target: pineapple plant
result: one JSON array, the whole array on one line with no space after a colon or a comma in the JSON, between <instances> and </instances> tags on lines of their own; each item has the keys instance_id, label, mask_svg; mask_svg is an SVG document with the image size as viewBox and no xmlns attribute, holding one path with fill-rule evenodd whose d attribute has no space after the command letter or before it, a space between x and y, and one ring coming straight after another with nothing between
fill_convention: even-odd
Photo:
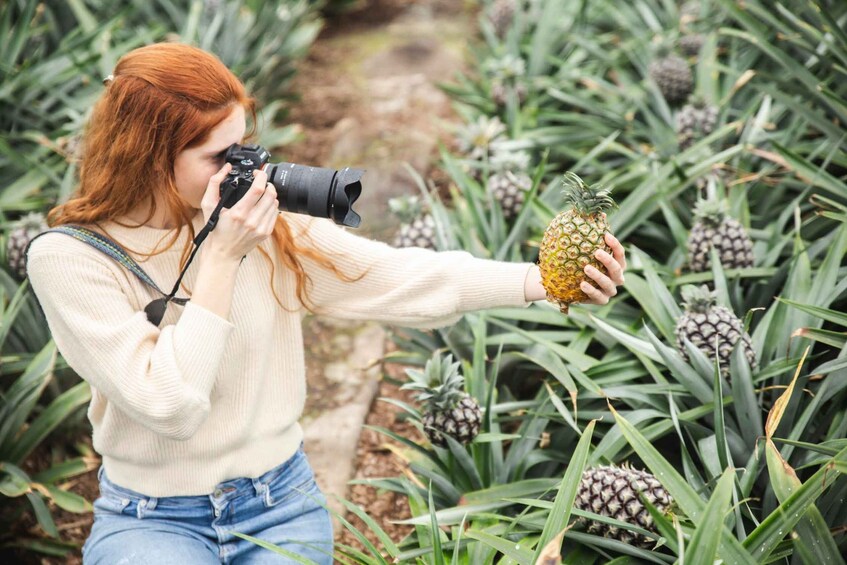
<instances>
[{"instance_id":1,"label":"pineapple plant","mask_svg":"<svg viewBox=\"0 0 847 565\"><path fill-rule=\"evenodd\" d=\"M490 117L482 115L475 120L461 128L457 133L457 144L459 152L467 159L474 161L487 161L492 155L494 142L505 139L506 127L498 117ZM479 169L473 169L478 180Z\"/></svg>"},{"instance_id":2,"label":"pineapple plant","mask_svg":"<svg viewBox=\"0 0 847 565\"><path fill-rule=\"evenodd\" d=\"M669 104L674 105L685 101L693 91L694 83L692 72L687 62L677 55L667 55L653 61L649 66L649 73L665 99Z\"/></svg>"},{"instance_id":3,"label":"pineapple plant","mask_svg":"<svg viewBox=\"0 0 847 565\"><path fill-rule=\"evenodd\" d=\"M578 510L589 511L602 516L612 518L652 532L656 532L651 515L639 497L639 493L662 513L666 513L674 502L669 493L653 475L645 471L634 469L627 465L622 466L600 466L587 469L583 472L574 504ZM588 529L590 533L597 533L605 537L615 539L628 544L646 547L653 544L654 540L642 535L611 525L595 521L591 521Z\"/></svg>"},{"instance_id":4,"label":"pineapple plant","mask_svg":"<svg viewBox=\"0 0 847 565\"><path fill-rule=\"evenodd\" d=\"M504 107L507 103L510 93L514 92L520 105L526 100L528 90L523 80L526 73L526 64L522 58L509 54L502 57L490 59L485 63L484 67L491 80L491 93L492 99L498 107Z\"/></svg>"},{"instance_id":5,"label":"pineapple plant","mask_svg":"<svg viewBox=\"0 0 847 565\"><path fill-rule=\"evenodd\" d=\"M692 285L684 285L681 292L685 311L678 320L675 329L678 350L684 359L688 361L688 355L683 343L686 339L706 354L713 362L717 359L722 375L729 377L730 357L733 350L739 342L747 361L754 370L757 366L757 360L750 336L744 329L742 321L728 308L715 305L715 294L705 284L699 287Z\"/></svg>"},{"instance_id":6,"label":"pineapple plant","mask_svg":"<svg viewBox=\"0 0 847 565\"><path fill-rule=\"evenodd\" d=\"M517 7L516 0L496 0L491 7L488 14L488 18L493 27L498 38L503 39L512 25L514 19L514 15Z\"/></svg>"},{"instance_id":7,"label":"pineapple plant","mask_svg":"<svg viewBox=\"0 0 847 565\"><path fill-rule=\"evenodd\" d=\"M495 153L491 160L494 173L488 179L486 185L487 192L493 200L498 202L506 220L512 220L517 216L523 206L526 193L532 188L532 179L526 172L529 166L530 158L529 154L523 151L509 151L503 150Z\"/></svg>"},{"instance_id":8,"label":"pineapple plant","mask_svg":"<svg viewBox=\"0 0 847 565\"><path fill-rule=\"evenodd\" d=\"M48 228L44 215L38 212L32 212L25 215L13 224L12 229L8 232L6 244L6 261L11 271L21 279L26 278L26 250L31 240L37 235Z\"/></svg>"},{"instance_id":9,"label":"pineapple plant","mask_svg":"<svg viewBox=\"0 0 847 565\"><path fill-rule=\"evenodd\" d=\"M543 285L547 293L548 300L558 305L563 313L567 313L569 305L588 298L579 286L583 281L592 282L584 272L584 267L590 264L605 274L607 268L595 258L595 253L599 248L611 254L611 250L605 241L605 235L609 230L604 211L615 204L607 189L600 189L586 185L575 173L569 172L564 176L565 197L572 207L557 215L546 228L540 247L539 264Z\"/></svg>"},{"instance_id":10,"label":"pineapple plant","mask_svg":"<svg viewBox=\"0 0 847 565\"><path fill-rule=\"evenodd\" d=\"M696 204L694 212L696 221L692 227L687 243L690 269L695 272L703 272L711 269L710 249L714 247L724 268L731 269L751 268L754 263L752 242L743 225L737 220L728 215L727 207L724 201L716 199L708 200L703 199Z\"/></svg>"},{"instance_id":11,"label":"pineapple plant","mask_svg":"<svg viewBox=\"0 0 847 565\"><path fill-rule=\"evenodd\" d=\"M388 201L389 209L401 222L393 243L394 247L419 247L429 249L436 249L436 238L434 218L430 213L426 213L419 197L406 195L393 198Z\"/></svg>"},{"instance_id":12,"label":"pineapple plant","mask_svg":"<svg viewBox=\"0 0 847 565\"><path fill-rule=\"evenodd\" d=\"M412 381L405 384L400 389L415 391L417 400L425 404L422 422L425 434L432 444L444 448L447 444L446 436L450 436L463 445L470 443L479 433L482 416L480 408L476 400L463 390L464 378L459 371L460 362L453 362L452 355L442 357L437 353L428 360L423 371L407 368L406 373Z\"/></svg>"},{"instance_id":13,"label":"pineapple plant","mask_svg":"<svg viewBox=\"0 0 847 565\"><path fill-rule=\"evenodd\" d=\"M676 132L680 149L685 150L699 140L707 136L713 132L717 123L718 113L717 107L708 104L700 97L693 99L676 114Z\"/></svg>"}]
</instances>

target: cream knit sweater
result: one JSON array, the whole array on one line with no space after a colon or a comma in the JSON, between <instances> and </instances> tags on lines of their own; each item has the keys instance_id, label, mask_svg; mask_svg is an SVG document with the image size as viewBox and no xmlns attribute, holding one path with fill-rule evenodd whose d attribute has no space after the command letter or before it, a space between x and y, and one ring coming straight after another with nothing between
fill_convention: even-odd
<instances>
[{"instance_id":1,"label":"cream knit sweater","mask_svg":"<svg viewBox=\"0 0 847 565\"><path fill-rule=\"evenodd\" d=\"M91 385L93 396L87 413L93 427L93 444L113 482L153 497L210 494L219 482L239 477L257 477L292 456L303 438L298 421L304 405L306 386L301 321L305 313L296 298L294 274L278 265L270 240L261 245L274 258L276 291L288 311L278 305L270 288L271 268L258 249L249 254L239 267L229 320L189 302L184 307L171 304L159 328L148 322L142 308L158 295L120 264L92 247L64 234L48 233L34 241L29 251L28 274L59 350L72 368ZM282 212L300 244L309 244L327 253L342 272L355 275L367 268L367 274L357 282L346 283L308 259L301 260L311 280L309 295L322 314L338 318L376 321L400 326L437 327L455 323L464 312L494 307L525 306L524 281L531 264L497 262L475 258L466 252L434 252L421 249L398 249L353 234L328 221ZM107 235L127 249L163 291L170 290L177 278L186 229L168 251L145 260L135 253L161 249L174 232L146 227L126 228L111 222L101 225ZM194 286L197 260L188 270L179 298ZM203 225L200 212L193 221L197 232Z\"/></svg>"}]
</instances>

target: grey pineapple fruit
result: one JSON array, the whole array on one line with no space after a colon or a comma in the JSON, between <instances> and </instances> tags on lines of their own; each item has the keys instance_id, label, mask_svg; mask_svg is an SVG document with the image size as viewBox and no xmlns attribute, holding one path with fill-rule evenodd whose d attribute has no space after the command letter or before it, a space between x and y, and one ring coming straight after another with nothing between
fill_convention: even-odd
<instances>
[{"instance_id":1,"label":"grey pineapple fruit","mask_svg":"<svg viewBox=\"0 0 847 565\"><path fill-rule=\"evenodd\" d=\"M667 55L653 61L649 66L649 74L659 88L664 98L669 104L674 105L684 102L693 91L694 83L692 72L687 62L682 58L676 55Z\"/></svg>"},{"instance_id":2,"label":"grey pineapple fruit","mask_svg":"<svg viewBox=\"0 0 847 565\"><path fill-rule=\"evenodd\" d=\"M671 507L673 500L669 493L652 474L626 466L600 466L586 469L583 473L575 500L575 508L584 511L589 511L602 516L612 518L652 532L656 532L652 517L639 497L639 493L662 513L666 513ZM591 520L588 530L608 538L616 539L628 544L645 547L653 544L655 540L619 527Z\"/></svg>"},{"instance_id":3,"label":"grey pineapple fruit","mask_svg":"<svg viewBox=\"0 0 847 565\"><path fill-rule=\"evenodd\" d=\"M419 197L408 195L393 198L388 201L389 209L401 222L393 243L394 247L419 247L429 249L436 249L436 228L434 219L430 213L426 213Z\"/></svg>"},{"instance_id":4,"label":"grey pineapple fruit","mask_svg":"<svg viewBox=\"0 0 847 565\"><path fill-rule=\"evenodd\" d=\"M680 149L685 150L714 131L718 118L718 108L708 104L701 98L693 98L689 103L682 107L676 116L676 132Z\"/></svg>"},{"instance_id":5,"label":"grey pineapple fruit","mask_svg":"<svg viewBox=\"0 0 847 565\"><path fill-rule=\"evenodd\" d=\"M517 6L517 0L496 0L491 7L487 17L491 23L498 38L503 39L511 28Z\"/></svg>"},{"instance_id":6,"label":"grey pineapple fruit","mask_svg":"<svg viewBox=\"0 0 847 565\"><path fill-rule=\"evenodd\" d=\"M711 268L710 249L715 249L724 268L731 269L751 268L755 262L752 247L752 241L743 225L736 219L728 215L728 208L723 200L713 199L711 200L701 200L694 206L695 222L691 229L687 243L690 269L695 272L705 272Z\"/></svg>"},{"instance_id":7,"label":"grey pineapple fruit","mask_svg":"<svg viewBox=\"0 0 847 565\"><path fill-rule=\"evenodd\" d=\"M683 342L688 340L714 362L716 357L723 377L729 377L730 360L733 349L737 346L741 347L750 367L756 369L757 361L750 336L744 329L742 321L729 309L715 304L715 295L705 284L699 287L692 285L684 285L681 292L685 310L678 320L675 329L678 351L687 362L689 358Z\"/></svg>"},{"instance_id":8,"label":"grey pineapple fruit","mask_svg":"<svg viewBox=\"0 0 847 565\"><path fill-rule=\"evenodd\" d=\"M436 353L427 363L423 371L407 368L406 373L412 381L405 384L400 389L415 391L417 400L425 404L422 420L425 434L432 444L442 447L447 445L446 435L452 437L462 444L468 444L479 434L482 417L480 407L475 399L463 390L464 378L459 371L460 362L454 363L451 354L443 357Z\"/></svg>"},{"instance_id":9,"label":"grey pineapple fruit","mask_svg":"<svg viewBox=\"0 0 847 565\"><path fill-rule=\"evenodd\" d=\"M518 215L524 204L526 193L532 188L532 178L525 172L529 169L530 155L524 151L499 150L491 157L491 165L494 172L489 177L486 184L486 189L491 198L497 201L506 220L512 220Z\"/></svg>"},{"instance_id":10,"label":"grey pineapple fruit","mask_svg":"<svg viewBox=\"0 0 847 565\"><path fill-rule=\"evenodd\" d=\"M11 271L21 279L26 278L26 250L31 240L37 235L48 228L44 215L38 212L30 212L14 223L11 230L7 233L6 250L6 260Z\"/></svg>"}]
</instances>

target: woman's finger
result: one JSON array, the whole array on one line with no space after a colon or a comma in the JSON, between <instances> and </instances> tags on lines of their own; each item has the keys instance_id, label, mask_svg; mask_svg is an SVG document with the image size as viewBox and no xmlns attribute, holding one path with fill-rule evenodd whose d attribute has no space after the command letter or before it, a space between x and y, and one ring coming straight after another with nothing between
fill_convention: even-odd
<instances>
[{"instance_id":1,"label":"woman's finger","mask_svg":"<svg viewBox=\"0 0 847 565\"><path fill-rule=\"evenodd\" d=\"M268 182L266 173L261 170L255 170L253 180L251 186L238 202L231 207L231 213L238 215L243 215L246 217L259 201L266 191Z\"/></svg>"},{"instance_id":2,"label":"woman's finger","mask_svg":"<svg viewBox=\"0 0 847 565\"><path fill-rule=\"evenodd\" d=\"M612 250L615 259L620 265L622 270L625 271L627 264L625 255L625 251L622 245L616 237L610 233L605 233L605 240Z\"/></svg>"},{"instance_id":3,"label":"woman's finger","mask_svg":"<svg viewBox=\"0 0 847 565\"><path fill-rule=\"evenodd\" d=\"M595 254L595 256L606 268L610 278L616 285L623 284L623 268L612 255L602 250L598 250Z\"/></svg>"},{"instance_id":4,"label":"woman's finger","mask_svg":"<svg viewBox=\"0 0 847 565\"><path fill-rule=\"evenodd\" d=\"M581 282L580 287L587 296L591 299L591 303L601 305L608 303L608 297L595 287L587 282Z\"/></svg>"},{"instance_id":5,"label":"woman's finger","mask_svg":"<svg viewBox=\"0 0 847 565\"><path fill-rule=\"evenodd\" d=\"M611 278L594 267L589 265L587 265L584 270L587 275L594 280L602 291L607 296L613 296L617 294L616 286Z\"/></svg>"}]
</instances>

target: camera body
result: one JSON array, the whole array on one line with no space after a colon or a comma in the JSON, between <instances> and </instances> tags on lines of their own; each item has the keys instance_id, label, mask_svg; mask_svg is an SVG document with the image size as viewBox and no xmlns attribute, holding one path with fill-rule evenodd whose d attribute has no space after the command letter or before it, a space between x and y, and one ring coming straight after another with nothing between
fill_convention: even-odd
<instances>
[{"instance_id":1,"label":"camera body","mask_svg":"<svg viewBox=\"0 0 847 565\"><path fill-rule=\"evenodd\" d=\"M255 170L260 169L267 173L269 182L276 188L280 210L306 214L317 217L330 218L338 224L357 228L362 220L352 209L352 205L361 193L361 177L365 171L348 167L340 170L300 165L292 163L270 163L270 154L263 146L234 144L227 149L225 160L233 166L220 186L224 207L229 208L242 198L253 183Z\"/></svg>"}]
</instances>

